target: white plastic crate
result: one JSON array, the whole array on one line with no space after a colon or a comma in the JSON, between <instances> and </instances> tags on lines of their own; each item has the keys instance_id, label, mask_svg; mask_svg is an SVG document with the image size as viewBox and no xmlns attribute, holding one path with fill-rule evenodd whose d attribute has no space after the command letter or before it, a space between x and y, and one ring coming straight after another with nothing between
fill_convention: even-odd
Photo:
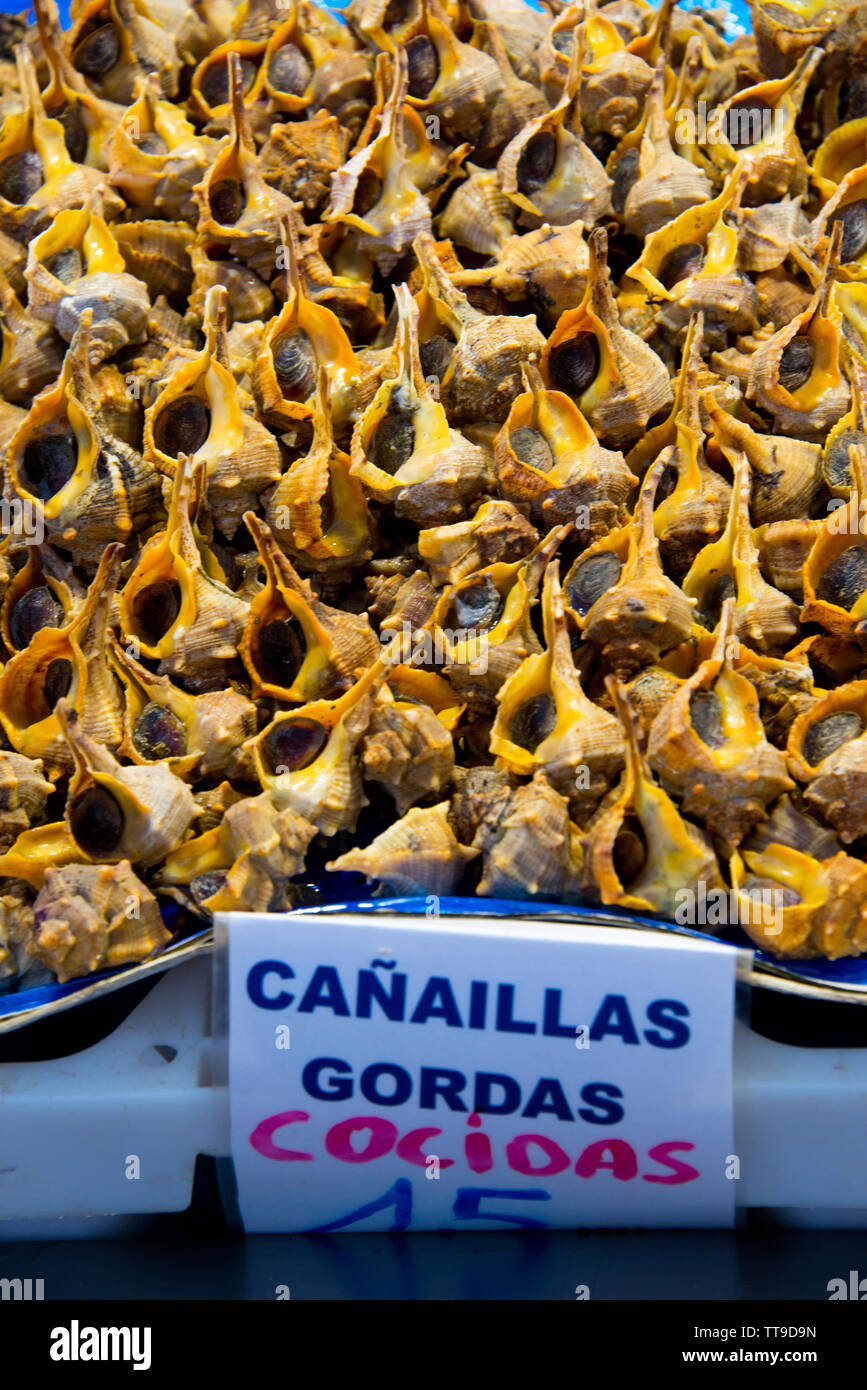
<instances>
[{"instance_id":1,"label":"white plastic crate","mask_svg":"<svg viewBox=\"0 0 867 1390\"><path fill-rule=\"evenodd\" d=\"M169 972L108 1038L76 1054L51 1061L0 1063L0 1241L123 1233L126 1217L182 1211L190 1204L196 1155L229 1156L228 1091L212 1083L216 1047L210 1035L211 965L204 957ZM742 1168L737 1187L738 1208L774 1208L788 1224L830 1227L867 1227L867 1048L809 1049L768 1041L739 1021L735 1025L735 1146ZM132 1157L139 1160L139 1177L127 1177Z\"/></svg>"}]
</instances>

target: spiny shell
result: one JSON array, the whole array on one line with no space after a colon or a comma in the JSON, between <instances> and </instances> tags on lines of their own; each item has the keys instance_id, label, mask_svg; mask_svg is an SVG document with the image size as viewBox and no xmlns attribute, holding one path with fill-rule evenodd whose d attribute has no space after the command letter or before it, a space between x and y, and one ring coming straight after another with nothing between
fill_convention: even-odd
<instances>
[{"instance_id":1,"label":"spiny shell","mask_svg":"<svg viewBox=\"0 0 867 1390\"><path fill-rule=\"evenodd\" d=\"M33 966L34 961L27 948L33 934L35 920L32 906L24 897L11 893L3 893L0 897L0 982L8 981L14 977L23 975Z\"/></svg>"},{"instance_id":2,"label":"spiny shell","mask_svg":"<svg viewBox=\"0 0 867 1390\"><path fill-rule=\"evenodd\" d=\"M46 870L45 883L34 902L35 930L27 950L51 969L61 983L104 969L109 969L145 960L169 942L172 936L163 924L157 900L133 872L128 860L111 865L77 864Z\"/></svg>"},{"instance_id":3,"label":"spiny shell","mask_svg":"<svg viewBox=\"0 0 867 1390\"><path fill-rule=\"evenodd\" d=\"M540 897L558 901L579 897L581 892L582 853L579 832L570 820L568 800L553 789L541 773L537 773L530 784L519 787L513 794L498 828L484 853L484 872L478 887L480 896L524 898Z\"/></svg>"},{"instance_id":4,"label":"spiny shell","mask_svg":"<svg viewBox=\"0 0 867 1390\"><path fill-rule=\"evenodd\" d=\"M182 840L198 811L189 789L163 764L122 767L105 747L82 732L77 714L66 700L60 699L56 710L76 763L65 810L69 832L83 859L93 863L117 863L127 858L146 867L159 861Z\"/></svg>"},{"instance_id":5,"label":"spiny shell","mask_svg":"<svg viewBox=\"0 0 867 1390\"><path fill-rule=\"evenodd\" d=\"M382 882L398 893L448 895L456 890L467 863L477 855L478 851L459 844L447 820L448 801L427 809L413 808L380 835L365 849L353 849L326 865L331 872L352 871L364 873L369 879Z\"/></svg>"},{"instance_id":6,"label":"spiny shell","mask_svg":"<svg viewBox=\"0 0 867 1390\"><path fill-rule=\"evenodd\" d=\"M360 756L365 780L379 783L394 800L399 815L403 815L416 801L440 793L450 780L454 767L454 749L451 735L430 707L399 701L379 703L375 708L360 747Z\"/></svg>"},{"instance_id":7,"label":"spiny shell","mask_svg":"<svg viewBox=\"0 0 867 1390\"><path fill-rule=\"evenodd\" d=\"M42 814L47 798L53 790L53 785L42 774L42 763L11 751L0 751L0 851L7 850L19 833L29 828Z\"/></svg>"},{"instance_id":8,"label":"spiny shell","mask_svg":"<svg viewBox=\"0 0 867 1390\"><path fill-rule=\"evenodd\" d=\"M316 834L316 827L290 808L280 810L266 791L259 796L234 799L219 822L169 855L161 873L161 883L173 891L178 884L187 888L197 906L207 911L283 911L292 905L291 879L302 871L307 847Z\"/></svg>"}]
</instances>

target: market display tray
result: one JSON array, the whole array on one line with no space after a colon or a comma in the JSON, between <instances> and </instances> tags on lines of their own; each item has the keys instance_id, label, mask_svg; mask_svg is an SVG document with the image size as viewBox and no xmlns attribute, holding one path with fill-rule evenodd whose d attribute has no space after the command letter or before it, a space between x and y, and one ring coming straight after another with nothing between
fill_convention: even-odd
<instances>
[{"instance_id":1,"label":"market display tray","mask_svg":"<svg viewBox=\"0 0 867 1390\"><path fill-rule=\"evenodd\" d=\"M71 1043L58 1052L25 1043L41 1031L38 1026L19 1034L21 1042L0 1065L0 1241L123 1237L131 1220L188 1209L200 1154L215 1160L227 1217L232 1221L234 1180L229 1127L229 1095L221 1060L226 1040L214 1025L212 960L201 951L154 982L144 997L130 989L131 1002L108 1032L86 1029L70 1018ZM734 1022L734 1149L742 1161L736 1208L770 1210L777 1226L867 1227L867 1104L867 1050L862 1027L851 1040L821 1036L829 1008L754 990L751 1011L744 997ZM809 1010L816 1013L772 1037L756 1029L752 1016L778 1010ZM130 1155L141 1158L140 1180L129 1182L126 1169ZM835 1018L861 1020L861 1011L835 1009ZM358 924L371 910L368 904L355 913Z\"/></svg>"},{"instance_id":2,"label":"market display tray","mask_svg":"<svg viewBox=\"0 0 867 1390\"><path fill-rule=\"evenodd\" d=\"M160 954L136 965L110 970L63 984L47 984L0 996L0 1035L85 1003L147 977L172 968L212 949L213 931L206 926L185 936ZM728 930L725 940L735 948L755 949L749 980L754 987L830 1002L867 1004L867 957L836 960L782 961L756 948L741 931ZM554 903L453 897L437 898L436 913L448 916L513 917L567 921L580 926L626 926L645 931L670 932L718 942L719 936L649 916L601 907L588 908ZM298 915L387 912L414 915L433 915L429 900L422 897L370 897L326 902L297 910Z\"/></svg>"},{"instance_id":3,"label":"market display tray","mask_svg":"<svg viewBox=\"0 0 867 1390\"><path fill-rule=\"evenodd\" d=\"M160 953L136 964L100 971L88 976L62 983L56 981L0 994L0 1034L22 1027L46 1017L76 1007L135 982L177 966L210 949L212 944L212 933L209 926L203 925L196 929L178 928L179 912L170 906L162 910L167 929L178 932L175 941Z\"/></svg>"}]
</instances>

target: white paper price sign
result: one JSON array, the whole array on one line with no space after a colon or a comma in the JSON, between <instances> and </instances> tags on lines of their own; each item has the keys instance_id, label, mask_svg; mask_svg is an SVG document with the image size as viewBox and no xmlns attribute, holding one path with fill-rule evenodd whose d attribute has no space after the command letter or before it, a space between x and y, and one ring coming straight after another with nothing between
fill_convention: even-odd
<instances>
[{"instance_id":1,"label":"white paper price sign","mask_svg":"<svg viewBox=\"0 0 867 1390\"><path fill-rule=\"evenodd\" d=\"M232 1144L242 1217L248 1232L522 1228L726 1226L733 1221L732 1040L737 952L724 945L634 930L515 920L350 916L229 916L219 924L228 937L229 1044Z\"/></svg>"}]
</instances>

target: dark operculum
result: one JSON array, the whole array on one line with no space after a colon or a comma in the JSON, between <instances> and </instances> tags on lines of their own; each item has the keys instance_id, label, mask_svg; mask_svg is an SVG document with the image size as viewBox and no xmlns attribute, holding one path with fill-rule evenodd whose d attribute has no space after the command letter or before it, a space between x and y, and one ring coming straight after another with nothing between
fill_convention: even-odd
<instances>
[{"instance_id":1,"label":"dark operculum","mask_svg":"<svg viewBox=\"0 0 867 1390\"><path fill-rule=\"evenodd\" d=\"M691 722L694 730L703 743L712 748L721 747L725 741L722 723L722 707L718 696L711 690L699 690L692 693L689 703Z\"/></svg>"},{"instance_id":2,"label":"dark operculum","mask_svg":"<svg viewBox=\"0 0 867 1390\"><path fill-rule=\"evenodd\" d=\"M556 347L551 354L549 361L549 374L554 387L573 397L582 395L597 377L600 364L600 350L596 335L584 331Z\"/></svg>"},{"instance_id":3,"label":"dark operculum","mask_svg":"<svg viewBox=\"0 0 867 1390\"><path fill-rule=\"evenodd\" d=\"M863 721L855 712L841 712L829 715L812 723L808 729L802 745L805 758L810 765L815 766L835 752L846 743L860 736L864 729Z\"/></svg>"},{"instance_id":4,"label":"dark operculum","mask_svg":"<svg viewBox=\"0 0 867 1390\"><path fill-rule=\"evenodd\" d=\"M34 151L22 151L0 162L0 194L7 202L19 205L26 204L44 183L43 165L40 156Z\"/></svg>"},{"instance_id":5,"label":"dark operculum","mask_svg":"<svg viewBox=\"0 0 867 1390\"><path fill-rule=\"evenodd\" d=\"M169 708L150 702L142 711L135 723L132 736L132 742L140 756L150 761L183 755L186 751L186 733L183 723Z\"/></svg>"},{"instance_id":6,"label":"dark operculum","mask_svg":"<svg viewBox=\"0 0 867 1390\"><path fill-rule=\"evenodd\" d=\"M286 44L273 53L269 61L268 70L268 79L272 88L279 92L299 96L303 94L311 79L312 74L310 66L301 51L293 44Z\"/></svg>"},{"instance_id":7,"label":"dark operculum","mask_svg":"<svg viewBox=\"0 0 867 1390\"><path fill-rule=\"evenodd\" d=\"M298 675L306 653L306 644L302 628L296 620L275 619L266 623L260 630L256 647L256 666L261 679L268 684L283 687L290 686Z\"/></svg>"},{"instance_id":8,"label":"dark operculum","mask_svg":"<svg viewBox=\"0 0 867 1390\"><path fill-rule=\"evenodd\" d=\"M120 804L104 787L96 786L89 788L74 799L69 808L69 821L71 833L79 846L94 859L113 853L123 836L124 818Z\"/></svg>"},{"instance_id":9,"label":"dark operculum","mask_svg":"<svg viewBox=\"0 0 867 1390\"><path fill-rule=\"evenodd\" d=\"M549 132L542 131L529 141L519 157L516 174L517 185L524 194L530 195L545 184L553 172L557 155L557 146L555 137Z\"/></svg>"},{"instance_id":10,"label":"dark operculum","mask_svg":"<svg viewBox=\"0 0 867 1390\"><path fill-rule=\"evenodd\" d=\"M313 762L327 742L327 730L316 721L302 716L290 717L274 725L264 738L262 748L264 759L273 776L301 770Z\"/></svg>"},{"instance_id":11,"label":"dark operculum","mask_svg":"<svg viewBox=\"0 0 867 1390\"><path fill-rule=\"evenodd\" d=\"M705 256L705 250L702 245L695 243L685 243L668 253L660 265L656 278L669 290L679 283L695 275L701 270Z\"/></svg>"},{"instance_id":12,"label":"dark operculum","mask_svg":"<svg viewBox=\"0 0 867 1390\"><path fill-rule=\"evenodd\" d=\"M580 616L585 616L596 601L617 583L620 576L622 566L618 556L613 552L603 552L588 558L576 566L568 582L568 597L571 608Z\"/></svg>"},{"instance_id":13,"label":"dark operculum","mask_svg":"<svg viewBox=\"0 0 867 1390\"><path fill-rule=\"evenodd\" d=\"M132 605L132 612L140 634L149 645L159 642L171 628L177 619L181 604L181 591L178 582L166 580L155 583L147 587L135 596Z\"/></svg>"},{"instance_id":14,"label":"dark operculum","mask_svg":"<svg viewBox=\"0 0 867 1390\"><path fill-rule=\"evenodd\" d=\"M287 334L277 339L272 346L272 358L277 381L284 399L299 402L306 401L316 385L317 361L310 338L304 330L299 330L292 334Z\"/></svg>"},{"instance_id":15,"label":"dark operculum","mask_svg":"<svg viewBox=\"0 0 867 1390\"><path fill-rule=\"evenodd\" d=\"M817 598L848 611L860 597L867 588L867 547L854 545L847 548L830 563L824 572L816 588Z\"/></svg>"},{"instance_id":16,"label":"dark operculum","mask_svg":"<svg viewBox=\"0 0 867 1390\"><path fill-rule=\"evenodd\" d=\"M455 596L452 607L455 625L458 630L488 630L496 624L503 610L504 600L489 574L481 579L460 589Z\"/></svg>"},{"instance_id":17,"label":"dark operculum","mask_svg":"<svg viewBox=\"0 0 867 1390\"><path fill-rule=\"evenodd\" d=\"M211 423L211 412L200 396L190 395L181 397L170 403L159 413L154 428L154 441L158 450L168 457L177 458L180 454L193 455L202 447L209 435Z\"/></svg>"},{"instance_id":18,"label":"dark operculum","mask_svg":"<svg viewBox=\"0 0 867 1390\"><path fill-rule=\"evenodd\" d=\"M541 693L527 702L518 709L510 721L509 736L513 743L531 752L551 734L556 724L556 708L551 696Z\"/></svg>"},{"instance_id":19,"label":"dark operculum","mask_svg":"<svg viewBox=\"0 0 867 1390\"><path fill-rule=\"evenodd\" d=\"M439 60L435 46L426 35L418 35L405 45L408 69L408 93L418 99L426 98L434 86L439 75Z\"/></svg>"},{"instance_id":20,"label":"dark operculum","mask_svg":"<svg viewBox=\"0 0 867 1390\"><path fill-rule=\"evenodd\" d=\"M368 452L371 461L374 465L390 475L394 475L411 456L415 447L415 427L412 412L393 409L386 414L376 427L370 441Z\"/></svg>"},{"instance_id":21,"label":"dark operculum","mask_svg":"<svg viewBox=\"0 0 867 1390\"><path fill-rule=\"evenodd\" d=\"M526 426L522 426L511 432L509 441L515 457L520 461L542 472L547 472L553 467L555 462L553 452L541 432Z\"/></svg>"},{"instance_id":22,"label":"dark operculum","mask_svg":"<svg viewBox=\"0 0 867 1390\"><path fill-rule=\"evenodd\" d=\"M812 341L807 336L797 335L786 345L781 354L778 373L778 379L781 386L790 393L800 388L809 378L813 370L814 348Z\"/></svg>"},{"instance_id":23,"label":"dark operculum","mask_svg":"<svg viewBox=\"0 0 867 1390\"><path fill-rule=\"evenodd\" d=\"M116 64L120 56L120 39L114 24L104 24L94 29L77 43L71 54L73 66L80 72L87 76L97 78L106 75Z\"/></svg>"},{"instance_id":24,"label":"dark operculum","mask_svg":"<svg viewBox=\"0 0 867 1390\"><path fill-rule=\"evenodd\" d=\"M27 648L37 632L46 627L58 627L62 624L64 616L62 606L52 592L45 586L38 586L29 590L14 604L10 616L10 635L16 649L21 651Z\"/></svg>"},{"instance_id":25,"label":"dark operculum","mask_svg":"<svg viewBox=\"0 0 867 1390\"><path fill-rule=\"evenodd\" d=\"M69 482L75 471L77 460L77 447L74 433L65 421L62 427L31 438L24 449L21 474L25 488L41 501L47 501Z\"/></svg>"}]
</instances>

